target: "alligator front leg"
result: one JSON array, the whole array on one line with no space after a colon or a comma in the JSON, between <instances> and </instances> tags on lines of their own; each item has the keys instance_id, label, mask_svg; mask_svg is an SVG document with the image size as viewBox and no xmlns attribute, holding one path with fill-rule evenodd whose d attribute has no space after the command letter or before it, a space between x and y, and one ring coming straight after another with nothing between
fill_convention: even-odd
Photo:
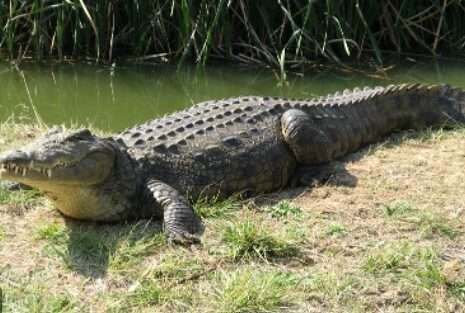
<instances>
[{"instance_id":1,"label":"alligator front leg","mask_svg":"<svg viewBox=\"0 0 465 313\"><path fill-rule=\"evenodd\" d=\"M158 180L150 180L147 185L154 199L157 203L163 209L164 229L168 237L168 240L173 243L188 244L196 243L200 242L199 237L195 234L198 227L198 220L191 206L185 197L180 194L176 189Z\"/></svg>"}]
</instances>

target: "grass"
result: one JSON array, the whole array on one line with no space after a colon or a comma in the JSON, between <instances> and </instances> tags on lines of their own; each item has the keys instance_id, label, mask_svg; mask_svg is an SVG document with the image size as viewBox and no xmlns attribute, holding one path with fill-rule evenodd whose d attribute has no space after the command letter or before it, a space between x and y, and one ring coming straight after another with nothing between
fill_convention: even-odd
<instances>
[{"instance_id":1,"label":"grass","mask_svg":"<svg viewBox=\"0 0 465 313\"><path fill-rule=\"evenodd\" d=\"M396 138L341 160L346 172L358 178L355 186L324 184L303 190L292 199L287 191L274 193L256 201L267 205L255 205L235 199L212 199L199 201L195 206L205 225L202 244L190 247L170 246L166 241L158 221L141 221L116 224L98 224L74 221L63 217L40 195L36 194L27 201L25 191L11 191L4 189L0 210L0 287L4 295L3 308L4 312L216 312L361 312L465 312L465 264L463 258L463 227L465 223L463 191L465 187L463 175L465 132L461 129L433 132L426 136L407 134L403 141ZM24 124L0 124L1 149L25 143L35 131ZM14 214L13 204L25 207L21 214ZM337 172L332 176L336 183L342 173Z\"/></svg>"},{"instance_id":2,"label":"grass","mask_svg":"<svg viewBox=\"0 0 465 313\"><path fill-rule=\"evenodd\" d=\"M435 261L435 253L430 249L424 249L416 248L415 245L409 242L400 242L396 243L393 243L377 249L369 254L366 258L362 266L365 271L374 274L396 273L406 269L413 265L417 265L422 268L426 267L428 263L430 265L434 259Z\"/></svg>"},{"instance_id":3,"label":"grass","mask_svg":"<svg viewBox=\"0 0 465 313\"><path fill-rule=\"evenodd\" d=\"M13 212L19 215L23 214L25 210L26 211L36 206L40 203L41 199L39 198L40 194L37 190L20 190L12 192L0 186L0 205L7 205L10 212Z\"/></svg>"},{"instance_id":4,"label":"grass","mask_svg":"<svg viewBox=\"0 0 465 313\"><path fill-rule=\"evenodd\" d=\"M64 225L62 225L53 223L51 224L44 224L39 226L35 233L35 237L39 240L45 240L49 241L53 243L58 243L61 241L65 240L66 232Z\"/></svg>"},{"instance_id":5,"label":"grass","mask_svg":"<svg viewBox=\"0 0 465 313\"><path fill-rule=\"evenodd\" d=\"M420 306L427 307L432 305L426 299L438 292L444 290L458 301L463 301L463 280L456 281L448 276L444 265L442 266L437 252L434 248L428 247L421 247L411 242L403 241L389 244L379 248L369 253L362 266L363 270L378 277L383 276L388 276L390 281L399 285L409 293L412 301L419 302Z\"/></svg>"},{"instance_id":6,"label":"grass","mask_svg":"<svg viewBox=\"0 0 465 313\"><path fill-rule=\"evenodd\" d=\"M337 223L332 223L328 225L326 229L326 234L330 236L335 235L342 235L347 232L347 231L344 225Z\"/></svg>"},{"instance_id":7,"label":"grass","mask_svg":"<svg viewBox=\"0 0 465 313\"><path fill-rule=\"evenodd\" d=\"M297 248L290 238L285 235L274 233L272 229L268 228L261 223L252 219L247 219L246 221L242 221L231 223L226 227L223 233L223 240L228 247L229 253L234 259L238 259L252 257L257 257L266 260L270 258L292 256L297 253Z\"/></svg>"},{"instance_id":8,"label":"grass","mask_svg":"<svg viewBox=\"0 0 465 313\"><path fill-rule=\"evenodd\" d=\"M231 215L234 211L238 210L241 206L238 200L234 197L223 199L216 197L209 198L207 197L200 197L194 205L194 211L202 218L223 218Z\"/></svg>"},{"instance_id":9,"label":"grass","mask_svg":"<svg viewBox=\"0 0 465 313\"><path fill-rule=\"evenodd\" d=\"M113 295L109 305L112 312L140 312L140 310L150 308L155 309L165 306L180 309L184 306L183 302L190 303L190 294L179 289L168 288L156 280L148 279L130 286L129 291L125 291L124 293Z\"/></svg>"},{"instance_id":10,"label":"grass","mask_svg":"<svg viewBox=\"0 0 465 313\"><path fill-rule=\"evenodd\" d=\"M26 57L35 59L54 58L60 60L81 58L113 63L115 59L127 59L131 60L204 64L211 60L222 59L277 68L279 80L286 81L286 70L308 64L319 59L329 60L341 66L346 59L357 59L366 54L380 66L389 55L420 54L433 56L444 55L463 55L463 45L465 36L462 16L465 9L460 1L429 2L415 3L405 0L394 2L364 2L356 0L306 1L301 0L253 2L243 0L233 1L202 0L194 2L165 0L153 2L137 0L125 4L107 0L91 3L83 1L44 2L36 0L27 2L13 0L0 3L0 48L5 59L18 60Z\"/></svg>"},{"instance_id":11,"label":"grass","mask_svg":"<svg viewBox=\"0 0 465 313\"><path fill-rule=\"evenodd\" d=\"M301 217L302 213L302 209L294 205L291 202L284 200L276 204L277 205L266 207L264 212L268 212L272 217L276 218L297 217Z\"/></svg>"},{"instance_id":12,"label":"grass","mask_svg":"<svg viewBox=\"0 0 465 313\"><path fill-rule=\"evenodd\" d=\"M430 209L418 210L413 203L406 201L395 201L387 205L383 205L383 209L386 214L391 217L395 217L412 224L419 229L424 236L431 236L435 235L444 236L453 239L459 236L464 232L460 230L460 226L457 222L450 218L434 211Z\"/></svg>"},{"instance_id":13,"label":"grass","mask_svg":"<svg viewBox=\"0 0 465 313\"><path fill-rule=\"evenodd\" d=\"M341 298L349 294L351 290L355 289L357 282L356 278L352 275L344 274L346 275L335 272L318 272L305 278L302 283L305 292L315 298L320 299L320 301L327 301L332 298L335 299L342 300Z\"/></svg>"},{"instance_id":14,"label":"grass","mask_svg":"<svg viewBox=\"0 0 465 313\"><path fill-rule=\"evenodd\" d=\"M266 272L249 269L242 269L227 273L221 273L219 279L219 286L215 295L214 303L217 311L226 313L277 312L285 310L290 304L292 297L292 290L297 284L297 280L291 275L276 271Z\"/></svg>"},{"instance_id":15,"label":"grass","mask_svg":"<svg viewBox=\"0 0 465 313\"><path fill-rule=\"evenodd\" d=\"M391 203L383 206L382 208L386 215L389 216L403 216L412 211L415 210L413 204L407 201L395 201Z\"/></svg>"},{"instance_id":16,"label":"grass","mask_svg":"<svg viewBox=\"0 0 465 313\"><path fill-rule=\"evenodd\" d=\"M77 304L73 301L70 295L64 293L56 295L47 295L41 290L33 290L33 292L26 291L23 296L19 295L20 300L14 303L10 303L9 297L4 298L7 304L5 308L6 312L10 312L27 313L32 312L37 313L41 312L60 313L75 312L78 308Z\"/></svg>"}]
</instances>

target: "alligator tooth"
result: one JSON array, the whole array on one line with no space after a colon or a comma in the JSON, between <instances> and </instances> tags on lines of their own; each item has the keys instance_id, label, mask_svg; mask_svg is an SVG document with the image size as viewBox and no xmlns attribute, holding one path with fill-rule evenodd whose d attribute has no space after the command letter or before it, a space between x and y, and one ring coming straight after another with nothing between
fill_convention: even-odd
<instances>
[{"instance_id":1,"label":"alligator tooth","mask_svg":"<svg viewBox=\"0 0 465 313\"><path fill-rule=\"evenodd\" d=\"M3 173L7 172L7 171L4 167L3 169L3 165L0 169L0 178L1 178Z\"/></svg>"},{"instance_id":2,"label":"alligator tooth","mask_svg":"<svg viewBox=\"0 0 465 313\"><path fill-rule=\"evenodd\" d=\"M23 177L26 176L27 172L27 170L25 166L22 171L22 175Z\"/></svg>"},{"instance_id":3,"label":"alligator tooth","mask_svg":"<svg viewBox=\"0 0 465 313\"><path fill-rule=\"evenodd\" d=\"M34 166L34 160L31 160L29 164L29 168L33 168Z\"/></svg>"},{"instance_id":4,"label":"alligator tooth","mask_svg":"<svg viewBox=\"0 0 465 313\"><path fill-rule=\"evenodd\" d=\"M19 166L15 168L15 174L18 174L19 173L21 168Z\"/></svg>"},{"instance_id":5,"label":"alligator tooth","mask_svg":"<svg viewBox=\"0 0 465 313\"><path fill-rule=\"evenodd\" d=\"M52 176L52 169L48 168L50 169L47 169L47 174L48 178L51 178Z\"/></svg>"}]
</instances>

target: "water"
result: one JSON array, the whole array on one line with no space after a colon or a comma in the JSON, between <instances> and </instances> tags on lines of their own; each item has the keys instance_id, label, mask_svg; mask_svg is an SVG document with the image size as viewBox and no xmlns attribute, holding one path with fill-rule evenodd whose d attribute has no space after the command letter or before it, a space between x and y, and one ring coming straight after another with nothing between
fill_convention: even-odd
<instances>
[{"instance_id":1,"label":"water","mask_svg":"<svg viewBox=\"0 0 465 313\"><path fill-rule=\"evenodd\" d=\"M88 65L37 65L25 64L21 66L25 79L11 66L0 63L0 122L14 115L16 119L26 116L33 116L27 90L39 114L47 124L90 125L109 131L117 131L164 114L178 110L204 100L242 95L263 95L297 97L310 97L325 94L346 88L366 85L370 86L406 82L445 83L465 88L465 63L441 62L423 62L399 66L385 74L375 77L362 73L328 71L309 73L302 77L290 77L287 85L280 86L273 72L268 70L244 70L236 68L216 67L200 72L190 68L179 71L171 67L136 66L100 67Z\"/></svg>"}]
</instances>

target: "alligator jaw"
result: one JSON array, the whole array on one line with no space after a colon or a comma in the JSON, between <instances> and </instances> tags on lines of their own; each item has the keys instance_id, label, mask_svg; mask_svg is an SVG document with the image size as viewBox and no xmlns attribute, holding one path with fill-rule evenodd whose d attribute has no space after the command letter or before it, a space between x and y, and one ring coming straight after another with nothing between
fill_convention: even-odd
<instances>
[{"instance_id":1,"label":"alligator jaw","mask_svg":"<svg viewBox=\"0 0 465 313\"><path fill-rule=\"evenodd\" d=\"M31 179L38 180L51 179L53 176L53 168L38 167L34 167L34 163L32 160L28 166L24 166L18 165L13 162L0 163L0 179L21 180L26 180Z\"/></svg>"}]
</instances>

